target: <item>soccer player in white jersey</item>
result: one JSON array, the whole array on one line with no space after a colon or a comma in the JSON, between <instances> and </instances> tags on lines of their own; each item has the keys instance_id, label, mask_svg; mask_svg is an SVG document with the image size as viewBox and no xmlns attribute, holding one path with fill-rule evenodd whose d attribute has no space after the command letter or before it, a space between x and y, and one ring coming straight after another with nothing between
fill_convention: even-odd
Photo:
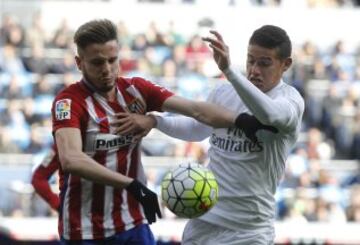
<instances>
[{"instance_id":1,"label":"soccer player in white jersey","mask_svg":"<svg viewBox=\"0 0 360 245\"><path fill-rule=\"evenodd\" d=\"M216 127L229 127L234 124L236 116L233 112L205 102L195 102L176 96L171 92L140 77L128 78L119 77L119 46L116 26L110 20L92 20L79 27L74 36L78 54L75 58L77 65L83 76L82 80L62 90L55 98L52 109L53 129L55 140L55 149L60 161L60 189L59 232L62 244L130 244L153 245L155 241L148 224L156 221L156 216L161 216L157 196L147 188L144 170L140 158L140 142L136 141L133 134L119 134L122 128L132 128L132 124L117 117L118 113L130 112L141 114L152 111L173 111L192 117Z\"/></svg>"},{"instance_id":2,"label":"soccer player in white jersey","mask_svg":"<svg viewBox=\"0 0 360 245\"><path fill-rule=\"evenodd\" d=\"M304 106L304 100L295 89L282 80L282 75L291 66L291 42L286 32L277 26L267 25L256 30L252 35L249 41L247 56L246 77L236 72L231 66L228 46L224 42L222 37L217 31L210 31L215 36L203 38L209 44L213 51L214 59L226 78L232 84L224 84L214 89L208 98L208 102L223 106L237 113L241 113L236 120L236 127L220 128L216 129L205 125L191 118L179 116L173 117L157 117L151 116L143 117L128 115L131 121L146 132L151 128L155 126L163 132L171 136L188 141L198 141L210 137L209 166L216 176L219 184L219 200L216 206L203 216L189 221L184 230L182 243L187 245L230 244L252 245L259 244L272 244L274 239L275 200L274 195L280 180L284 173L286 157L297 140L300 130Z\"/></svg>"}]
</instances>

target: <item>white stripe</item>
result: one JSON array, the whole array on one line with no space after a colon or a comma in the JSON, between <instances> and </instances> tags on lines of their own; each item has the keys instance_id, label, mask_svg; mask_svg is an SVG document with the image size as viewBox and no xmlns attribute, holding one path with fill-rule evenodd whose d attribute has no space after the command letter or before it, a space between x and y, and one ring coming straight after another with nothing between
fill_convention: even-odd
<instances>
[{"instance_id":1,"label":"white stripe","mask_svg":"<svg viewBox=\"0 0 360 245\"><path fill-rule=\"evenodd\" d=\"M131 85L125 90L136 98L140 100L142 104L143 107L144 105L144 109L146 112L146 104L144 99L139 91L135 86Z\"/></svg>"},{"instance_id":2,"label":"white stripe","mask_svg":"<svg viewBox=\"0 0 360 245\"><path fill-rule=\"evenodd\" d=\"M127 193L126 191L122 191L123 202L121 206L121 216L123 221L125 225L125 230L128 230L134 227L133 221L134 221L130 214L128 204Z\"/></svg>"},{"instance_id":3,"label":"white stripe","mask_svg":"<svg viewBox=\"0 0 360 245\"><path fill-rule=\"evenodd\" d=\"M108 186L105 187L104 208L104 225L105 237L107 237L111 236L115 234L115 228L114 221L112 215L113 210L114 206L113 207L114 199L113 193L115 188ZM108 154L106 163L108 168L111 170L116 172L117 168L117 155L118 154L114 153L112 154Z\"/></svg>"},{"instance_id":4,"label":"white stripe","mask_svg":"<svg viewBox=\"0 0 360 245\"><path fill-rule=\"evenodd\" d=\"M105 99L100 95L96 93L94 94L94 98L98 101L105 111L106 115L108 119L109 124L110 124L114 116L115 112L109 105ZM116 128L117 127L111 126L109 125L109 133L114 133Z\"/></svg>"},{"instance_id":5,"label":"white stripe","mask_svg":"<svg viewBox=\"0 0 360 245\"><path fill-rule=\"evenodd\" d=\"M70 234L69 213L69 200L70 184L71 176L70 174L67 183L66 182L67 187L66 194L65 192L64 198L64 202L62 211L63 225L63 237L66 239L70 239L69 234Z\"/></svg>"},{"instance_id":6,"label":"white stripe","mask_svg":"<svg viewBox=\"0 0 360 245\"><path fill-rule=\"evenodd\" d=\"M81 178L81 218L82 238L85 239L93 239L93 234L92 230L93 228L91 220L91 214L92 214L91 210L92 202L91 197L92 199L93 182L89 181L85 179Z\"/></svg>"},{"instance_id":7,"label":"white stripe","mask_svg":"<svg viewBox=\"0 0 360 245\"><path fill-rule=\"evenodd\" d=\"M85 99L85 100L87 107L88 112L91 118L92 119L93 119L95 123L98 123L99 118L98 117L96 113L95 106L93 102L93 100L91 96L90 96ZM88 127L87 130L87 132L96 131L98 131L98 127ZM90 124L92 125L94 125L95 124ZM89 125L90 123L90 122L88 123Z\"/></svg>"},{"instance_id":8,"label":"white stripe","mask_svg":"<svg viewBox=\"0 0 360 245\"><path fill-rule=\"evenodd\" d=\"M118 103L121 105L124 111L129 112L128 109L127 104L121 92L117 89L116 91L118 92L116 94Z\"/></svg>"},{"instance_id":9,"label":"white stripe","mask_svg":"<svg viewBox=\"0 0 360 245\"><path fill-rule=\"evenodd\" d=\"M94 93L94 97L100 104L105 110L107 115L110 116L114 116L114 111L112 109L109 105L105 98L97 93Z\"/></svg>"},{"instance_id":10,"label":"white stripe","mask_svg":"<svg viewBox=\"0 0 360 245\"><path fill-rule=\"evenodd\" d=\"M141 94L137 88L135 86L131 85L125 90L129 93L135 97L139 99L144 102L144 100Z\"/></svg>"}]
</instances>

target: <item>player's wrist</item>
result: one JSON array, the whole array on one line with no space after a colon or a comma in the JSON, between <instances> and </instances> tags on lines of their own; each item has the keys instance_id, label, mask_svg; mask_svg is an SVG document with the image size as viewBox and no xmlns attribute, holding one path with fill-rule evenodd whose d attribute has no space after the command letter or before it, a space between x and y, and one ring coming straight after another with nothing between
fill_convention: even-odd
<instances>
[{"instance_id":1,"label":"player's wrist","mask_svg":"<svg viewBox=\"0 0 360 245\"><path fill-rule=\"evenodd\" d=\"M152 114L152 115L156 122L154 128L155 128L159 129L163 127L164 121L163 123L164 119L161 115L156 115Z\"/></svg>"},{"instance_id":2,"label":"player's wrist","mask_svg":"<svg viewBox=\"0 0 360 245\"><path fill-rule=\"evenodd\" d=\"M224 69L222 69L223 74L227 77L232 75L234 73L233 70L232 66L230 65L226 66L228 67L224 67Z\"/></svg>"},{"instance_id":3,"label":"player's wrist","mask_svg":"<svg viewBox=\"0 0 360 245\"><path fill-rule=\"evenodd\" d=\"M156 128L158 123L157 122L157 116L153 114L147 114L147 116L151 122L151 126L152 128Z\"/></svg>"}]
</instances>

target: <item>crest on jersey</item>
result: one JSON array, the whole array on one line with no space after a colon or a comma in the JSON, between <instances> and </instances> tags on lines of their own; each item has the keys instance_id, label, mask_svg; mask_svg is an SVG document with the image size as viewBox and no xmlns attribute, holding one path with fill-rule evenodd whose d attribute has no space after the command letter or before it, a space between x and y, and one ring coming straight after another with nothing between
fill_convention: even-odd
<instances>
[{"instance_id":1,"label":"crest on jersey","mask_svg":"<svg viewBox=\"0 0 360 245\"><path fill-rule=\"evenodd\" d=\"M70 119L71 117L71 99L64 99L56 101L55 106L56 121L57 120L61 120Z\"/></svg>"},{"instance_id":2,"label":"crest on jersey","mask_svg":"<svg viewBox=\"0 0 360 245\"><path fill-rule=\"evenodd\" d=\"M146 109L146 107L144 103L141 99L137 98L134 99L134 100L130 102L127 106L129 111L133 113L144 114Z\"/></svg>"}]
</instances>

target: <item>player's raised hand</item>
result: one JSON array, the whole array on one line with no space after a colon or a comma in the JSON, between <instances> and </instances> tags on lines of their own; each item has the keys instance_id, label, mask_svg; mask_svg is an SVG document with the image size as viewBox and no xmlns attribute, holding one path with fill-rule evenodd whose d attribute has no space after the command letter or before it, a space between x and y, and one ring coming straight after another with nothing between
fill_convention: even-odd
<instances>
[{"instance_id":1,"label":"player's raised hand","mask_svg":"<svg viewBox=\"0 0 360 245\"><path fill-rule=\"evenodd\" d=\"M202 40L209 43L209 47L213 50L213 55L214 59L218 66L221 71L223 71L229 67L231 63L230 58L229 52L229 48L225 43L220 33L214 30L212 30L209 32L215 36L213 37L203 37Z\"/></svg>"}]
</instances>

